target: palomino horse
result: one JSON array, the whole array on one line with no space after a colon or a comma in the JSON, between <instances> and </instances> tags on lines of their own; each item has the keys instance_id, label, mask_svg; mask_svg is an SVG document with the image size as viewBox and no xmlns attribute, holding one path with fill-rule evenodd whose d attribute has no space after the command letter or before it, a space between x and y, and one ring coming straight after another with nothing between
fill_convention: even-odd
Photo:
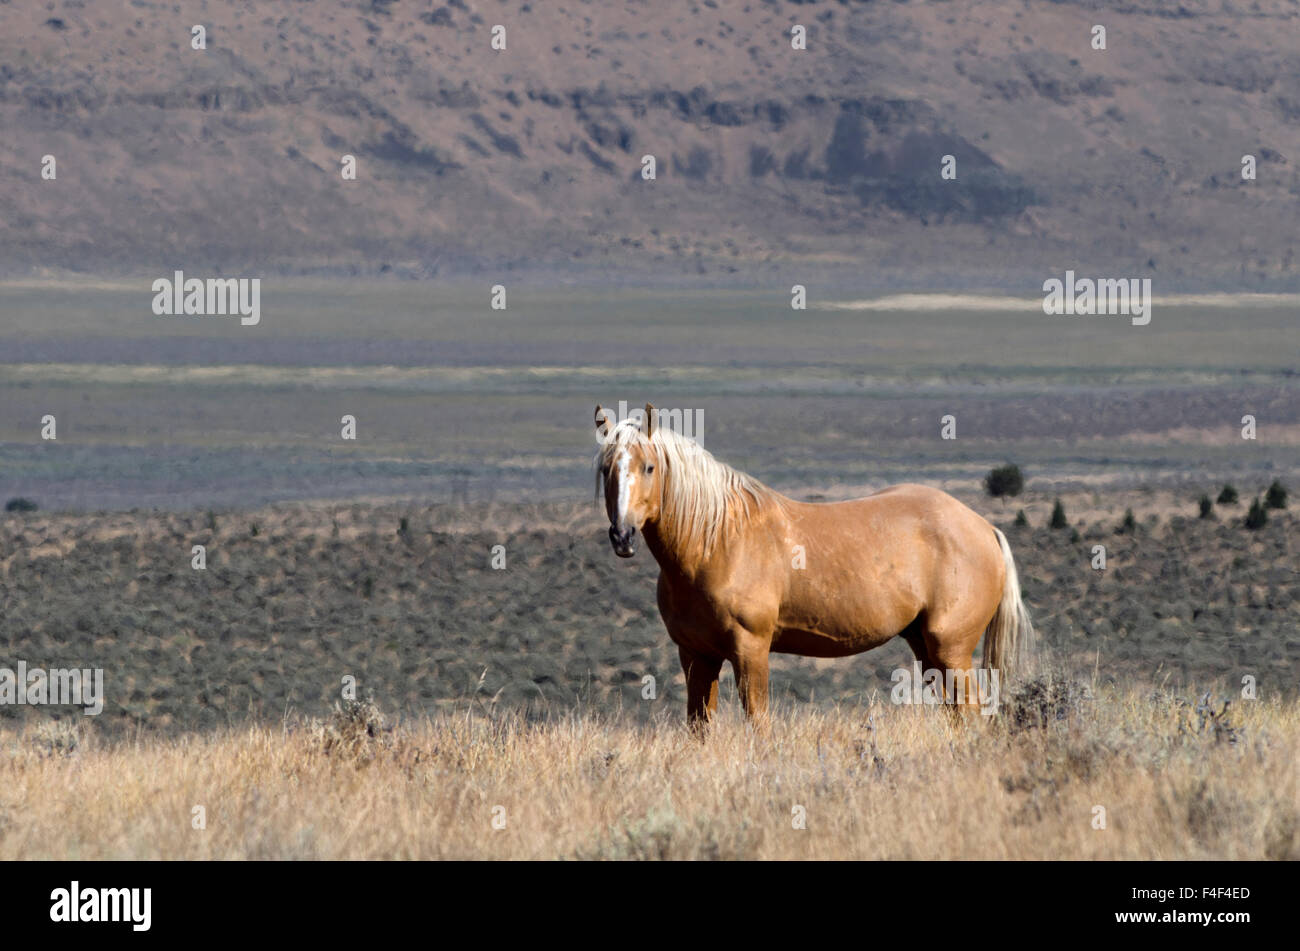
<instances>
[{"instance_id":1,"label":"palomino horse","mask_svg":"<svg viewBox=\"0 0 1300 951\"><path fill-rule=\"evenodd\" d=\"M1026 661L1033 630L1020 595L1016 569L1005 535L975 512L943 491L918 485L896 485L864 498L832 503L800 503L715 459L697 443L656 422L656 410L647 403L642 420L633 415L618 424L597 405L595 416L600 445L596 458L610 524L609 537L617 556L633 557L639 531L660 566L657 601L666 627L678 649L686 680L688 720L700 726L715 713L721 664L731 662L746 715L766 722L770 651L824 657L849 656L903 636L925 670L942 670L947 702L963 699L965 711L979 702L977 689L947 690L949 683L973 687L972 654L984 636L984 664L1005 679Z\"/></svg>"}]
</instances>

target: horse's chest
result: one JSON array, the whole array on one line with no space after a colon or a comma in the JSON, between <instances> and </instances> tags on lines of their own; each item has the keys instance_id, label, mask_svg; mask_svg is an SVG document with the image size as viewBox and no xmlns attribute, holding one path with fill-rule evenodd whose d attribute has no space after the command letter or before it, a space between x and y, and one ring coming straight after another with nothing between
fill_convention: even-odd
<instances>
[{"instance_id":1,"label":"horse's chest","mask_svg":"<svg viewBox=\"0 0 1300 951\"><path fill-rule=\"evenodd\" d=\"M669 634L677 644L714 652L729 632L737 628L755 631L770 627L776 616L776 605L763 598L739 599L711 589L660 580L659 607Z\"/></svg>"}]
</instances>

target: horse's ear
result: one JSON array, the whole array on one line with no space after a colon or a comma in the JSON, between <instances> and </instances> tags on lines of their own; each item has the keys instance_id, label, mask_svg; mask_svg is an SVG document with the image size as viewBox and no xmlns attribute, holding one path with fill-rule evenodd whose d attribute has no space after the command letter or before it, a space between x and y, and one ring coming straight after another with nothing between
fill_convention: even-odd
<instances>
[{"instance_id":1,"label":"horse's ear","mask_svg":"<svg viewBox=\"0 0 1300 951\"><path fill-rule=\"evenodd\" d=\"M602 409L599 403L595 409L595 426L598 433L601 437L607 437L612 429L612 421L608 412Z\"/></svg>"},{"instance_id":2,"label":"horse's ear","mask_svg":"<svg viewBox=\"0 0 1300 951\"><path fill-rule=\"evenodd\" d=\"M645 429L647 438L652 436L655 428L657 414L651 403L645 403Z\"/></svg>"}]
</instances>

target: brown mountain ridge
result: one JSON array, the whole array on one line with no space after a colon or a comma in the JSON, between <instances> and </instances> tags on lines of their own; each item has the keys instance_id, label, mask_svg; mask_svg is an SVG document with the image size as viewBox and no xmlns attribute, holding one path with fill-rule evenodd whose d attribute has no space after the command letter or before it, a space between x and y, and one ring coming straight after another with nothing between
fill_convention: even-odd
<instances>
[{"instance_id":1,"label":"brown mountain ridge","mask_svg":"<svg viewBox=\"0 0 1300 951\"><path fill-rule=\"evenodd\" d=\"M1164 286L1279 289L1300 287L1294 220L1300 189L1300 6L1296 3L788 3L724 0L697 3L360 0L333 2L155 3L9 0L0 4L0 261L7 274L70 270L106 273L395 273L419 277L525 270L608 279L835 275L864 284L1036 287L1051 271L1151 277ZM56 156L57 179L41 180L42 156ZM357 157L356 181L341 177L342 155ZM1257 180L1242 181L1242 156L1255 156ZM956 159L956 181L940 178L943 155ZM206 50L191 49L193 25L205 27ZM807 49L791 48L794 25L806 27ZM1105 26L1107 49L1092 49L1093 26ZM656 180L641 177L644 155L655 156ZM505 50L491 47L496 25L505 27Z\"/></svg>"}]
</instances>

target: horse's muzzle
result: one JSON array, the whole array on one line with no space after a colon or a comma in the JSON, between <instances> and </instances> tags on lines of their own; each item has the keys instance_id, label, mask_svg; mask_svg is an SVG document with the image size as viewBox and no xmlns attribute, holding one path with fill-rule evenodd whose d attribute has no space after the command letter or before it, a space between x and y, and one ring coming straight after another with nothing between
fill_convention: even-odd
<instances>
[{"instance_id":1,"label":"horse's muzzle","mask_svg":"<svg viewBox=\"0 0 1300 951\"><path fill-rule=\"evenodd\" d=\"M611 525L609 532L610 541L615 553L620 557L629 558L636 554L636 528L628 527L624 532L620 532L616 527Z\"/></svg>"}]
</instances>

